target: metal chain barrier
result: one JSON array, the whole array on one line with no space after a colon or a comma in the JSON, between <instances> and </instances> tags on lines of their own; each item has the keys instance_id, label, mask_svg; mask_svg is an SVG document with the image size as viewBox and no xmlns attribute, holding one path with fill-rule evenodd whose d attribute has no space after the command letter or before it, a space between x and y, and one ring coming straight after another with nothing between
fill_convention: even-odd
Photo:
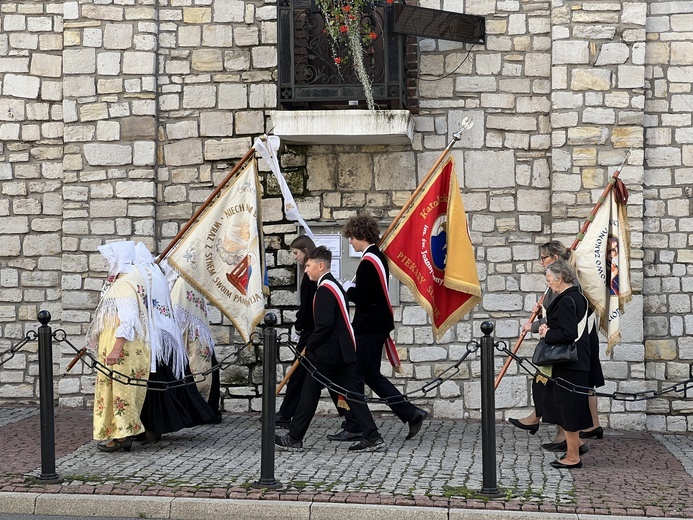
<instances>
[{"instance_id":1,"label":"metal chain barrier","mask_svg":"<svg viewBox=\"0 0 693 520\"><path fill-rule=\"evenodd\" d=\"M400 403L406 400L410 401L423 398L429 392L440 386L460 372L460 366L470 354L476 352L481 344L473 340L467 343L465 352L459 361L446 369L438 376L426 383L420 388L404 394L400 396L383 398L377 397L370 397L365 394L348 390L336 384L327 377L320 373L310 360L309 360L298 351L295 344L290 339L289 334L283 334L278 337L280 344L283 339L285 344L291 350L310 375L328 389L343 397L347 400L390 405ZM411 397L418 394L422 394L418 397Z\"/></svg>"},{"instance_id":2,"label":"metal chain barrier","mask_svg":"<svg viewBox=\"0 0 693 520\"><path fill-rule=\"evenodd\" d=\"M178 380L162 382L151 382L146 379L129 376L100 363L96 357L84 347L80 349L70 342L65 331L57 328L51 336L59 343L65 343L76 352L75 358L68 368L68 372L77 360L81 360L85 365L122 384L146 387L150 390L159 391L196 384L205 380L213 372L224 369L235 363L244 349L262 344L262 335L254 332L247 343L238 345L236 349L219 361L217 365L203 372L195 373ZM298 352L288 333L279 335L278 342L288 347L307 370L312 377L331 390L349 400L385 404L396 404L405 400L421 399L460 372L459 368L469 355L477 351L481 345L473 340L467 343L465 353L457 362L419 388L396 397L384 398L370 397L362 393L350 391L336 384L320 373L312 363ZM556 378L544 375L529 359L521 357L511 351L504 341L493 343L496 349L515 360L523 371L532 377L541 376L551 381L558 386L573 393L608 398L615 400L633 402L658 398L671 393L685 393L693 390L693 377L658 390L650 390L638 392L627 392L617 391L610 393L574 384L560 377ZM28 331L23 339L15 345L0 353L0 367L11 360L18 351L28 343L38 339L37 331ZM683 399L691 399L686 394Z\"/></svg>"},{"instance_id":3,"label":"metal chain barrier","mask_svg":"<svg viewBox=\"0 0 693 520\"><path fill-rule=\"evenodd\" d=\"M32 330L33 331L28 331L23 339L15 345L4 351L0 353L0 367L6 363L11 360L18 351L25 345L29 342L37 340L38 336L37 332Z\"/></svg>"},{"instance_id":4,"label":"metal chain barrier","mask_svg":"<svg viewBox=\"0 0 693 520\"><path fill-rule=\"evenodd\" d=\"M523 370L533 377L540 376L552 382L558 386L570 392L585 395L609 398L615 400L632 402L653 399L663 396L670 393L685 393L689 390L693 390L693 378L670 385L659 390L650 390L638 392L626 392L618 391L610 393L597 390L593 388L574 384L560 377L556 378L546 375L540 371L538 366L534 365L529 359L523 358L512 352L506 345L505 348L495 347L500 351L513 358ZM689 399L691 398L684 394L683 399ZM528 364L532 368L527 368Z\"/></svg>"},{"instance_id":5,"label":"metal chain barrier","mask_svg":"<svg viewBox=\"0 0 693 520\"><path fill-rule=\"evenodd\" d=\"M76 353L75 360L67 367L68 372L79 359L90 368L121 384L136 386L145 386L148 390L159 391L165 391L169 389L193 385L206 380L208 376L214 372L228 367L237 361L241 352L253 345L260 345L262 338L259 333L253 333L247 343L237 346L236 350L230 353L222 359L213 367L203 372L195 373L178 380L168 381L150 381L144 378L132 377L117 371L102 363L85 347L79 349L68 340L65 331L58 328L53 334L53 338L59 343L64 343L71 347Z\"/></svg>"}]
</instances>

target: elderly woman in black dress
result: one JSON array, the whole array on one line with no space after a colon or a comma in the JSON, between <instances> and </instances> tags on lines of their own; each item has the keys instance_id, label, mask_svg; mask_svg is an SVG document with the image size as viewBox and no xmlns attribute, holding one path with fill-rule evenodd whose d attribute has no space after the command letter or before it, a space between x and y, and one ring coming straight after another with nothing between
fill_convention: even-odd
<instances>
[{"instance_id":1,"label":"elderly woman in black dress","mask_svg":"<svg viewBox=\"0 0 693 520\"><path fill-rule=\"evenodd\" d=\"M571 384L586 388L590 385L590 339L586 324L588 307L587 301L578 287L573 285L576 275L575 270L566 262L560 259L546 268L546 276L547 282L555 297L547 309L546 323L540 326L539 333L547 344L569 344L576 341L578 353L578 362L554 365L552 369L553 381L548 382L545 392L543 404L543 421L561 426L565 432L567 448L565 456L561 459L552 461L551 465L556 468L578 468L582 466L580 455L587 450L581 448L580 430L590 429L593 425L587 394L569 391Z\"/></svg>"}]
</instances>

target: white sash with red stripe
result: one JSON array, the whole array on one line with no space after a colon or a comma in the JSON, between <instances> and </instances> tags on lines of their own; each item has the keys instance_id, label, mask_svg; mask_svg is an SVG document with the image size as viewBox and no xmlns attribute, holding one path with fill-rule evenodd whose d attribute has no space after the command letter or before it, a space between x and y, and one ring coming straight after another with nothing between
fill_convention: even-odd
<instances>
[{"instance_id":1,"label":"white sash with red stripe","mask_svg":"<svg viewBox=\"0 0 693 520\"><path fill-rule=\"evenodd\" d=\"M362 257L362 261L369 261L375 268L378 274L385 297L388 304L391 315L393 314L393 310L389 293L387 276L385 267L379 257L373 253L367 252ZM397 372L401 372L401 362L394 341L389 334L385 342L385 347L387 356L391 364Z\"/></svg>"},{"instance_id":2,"label":"white sash with red stripe","mask_svg":"<svg viewBox=\"0 0 693 520\"><path fill-rule=\"evenodd\" d=\"M351 336L354 349L356 349L356 344L355 335L350 320L348 309L348 305L341 289L337 283L327 279L323 279L318 286L323 287L323 286L331 291L335 297L337 301L341 311L343 319Z\"/></svg>"}]
</instances>

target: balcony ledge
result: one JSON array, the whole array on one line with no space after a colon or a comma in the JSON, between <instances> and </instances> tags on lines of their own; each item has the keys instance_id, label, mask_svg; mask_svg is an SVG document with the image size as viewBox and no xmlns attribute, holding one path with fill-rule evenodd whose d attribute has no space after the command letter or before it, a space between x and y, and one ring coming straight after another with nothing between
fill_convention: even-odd
<instances>
[{"instance_id":1,"label":"balcony ledge","mask_svg":"<svg viewBox=\"0 0 693 520\"><path fill-rule=\"evenodd\" d=\"M394 145L411 144L413 137L413 119L409 110L384 110L380 111L360 110L326 110L292 111L270 111L273 128L272 133L278 136L286 143L309 145Z\"/></svg>"}]
</instances>

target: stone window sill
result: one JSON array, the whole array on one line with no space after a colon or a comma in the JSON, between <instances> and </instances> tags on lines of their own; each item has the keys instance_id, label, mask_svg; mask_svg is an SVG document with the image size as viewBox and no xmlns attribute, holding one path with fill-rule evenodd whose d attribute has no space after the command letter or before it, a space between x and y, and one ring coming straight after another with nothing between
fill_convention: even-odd
<instances>
[{"instance_id":1,"label":"stone window sill","mask_svg":"<svg viewBox=\"0 0 693 520\"><path fill-rule=\"evenodd\" d=\"M293 144L314 145L393 145L411 144L413 137L413 119L409 110L384 110L380 111L358 110L312 110L310 111L273 111L269 113L272 120L271 133L280 137L284 142Z\"/></svg>"}]
</instances>

